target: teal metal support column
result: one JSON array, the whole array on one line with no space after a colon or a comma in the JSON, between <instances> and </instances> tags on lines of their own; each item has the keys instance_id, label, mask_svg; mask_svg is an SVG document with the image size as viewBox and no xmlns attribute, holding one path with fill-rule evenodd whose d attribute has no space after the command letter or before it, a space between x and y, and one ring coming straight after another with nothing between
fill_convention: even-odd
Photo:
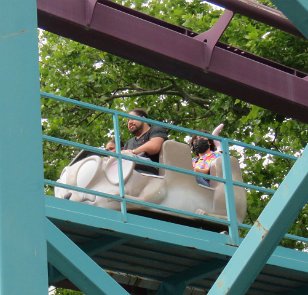
<instances>
[{"instance_id":1,"label":"teal metal support column","mask_svg":"<svg viewBox=\"0 0 308 295\"><path fill-rule=\"evenodd\" d=\"M0 293L14 295L26 294L37 295L47 294L48 287L47 276L47 251L44 226L45 215L43 193L43 170L39 82L38 62L37 15L36 0L26 0L22 1L12 0L9 1L1 1L0 16L0 83L1 87L0 110L0 200Z\"/></svg>"},{"instance_id":2,"label":"teal metal support column","mask_svg":"<svg viewBox=\"0 0 308 295\"><path fill-rule=\"evenodd\" d=\"M122 198L121 205L122 218L123 222L127 222L127 206L125 198L124 180L123 177L122 157L121 154L121 143L120 134L119 119L117 114L114 114L113 117L114 128L115 134L116 151L118 154L118 173L119 181L120 197Z\"/></svg>"},{"instance_id":3,"label":"teal metal support column","mask_svg":"<svg viewBox=\"0 0 308 295\"><path fill-rule=\"evenodd\" d=\"M275 4L279 10L281 10L285 15L298 29L307 39L308 37L308 1L306 0L272 0L273 4Z\"/></svg>"},{"instance_id":4,"label":"teal metal support column","mask_svg":"<svg viewBox=\"0 0 308 295\"><path fill-rule=\"evenodd\" d=\"M48 220L46 225L48 236L48 259L52 265L53 265L75 285L82 291L87 294L104 295L130 295L85 253L54 225Z\"/></svg>"},{"instance_id":5,"label":"teal metal support column","mask_svg":"<svg viewBox=\"0 0 308 295\"><path fill-rule=\"evenodd\" d=\"M238 249L234 254L229 262L208 293L210 295L219 295L223 294L236 295L246 294L246 292L273 252L275 248L308 199L308 165L308 145L304 151L303 155L297 160L292 168L273 196L271 200L261 214Z\"/></svg>"},{"instance_id":6,"label":"teal metal support column","mask_svg":"<svg viewBox=\"0 0 308 295\"><path fill-rule=\"evenodd\" d=\"M223 139L221 143L223 151L223 175L226 180L225 188L226 204L227 213L228 219L230 223L229 228L229 233L231 237L232 242L235 246L240 244L240 239L238 229L238 225L236 212L235 197L233 184L231 162L229 151L229 147L227 139Z\"/></svg>"}]
</instances>

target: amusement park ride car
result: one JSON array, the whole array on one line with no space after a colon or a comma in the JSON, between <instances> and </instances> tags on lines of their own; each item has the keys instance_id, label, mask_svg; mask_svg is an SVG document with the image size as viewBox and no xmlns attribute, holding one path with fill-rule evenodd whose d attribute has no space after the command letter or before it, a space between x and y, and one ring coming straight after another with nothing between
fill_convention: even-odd
<instances>
[{"instance_id":1,"label":"amusement park ride car","mask_svg":"<svg viewBox=\"0 0 308 295\"><path fill-rule=\"evenodd\" d=\"M227 219L225 196L224 183L212 180L209 187L204 186L197 184L195 176L182 174L171 170L161 169L159 176L150 174L142 173L134 170L135 163L133 161L123 160L122 164L125 187L125 197L161 205L171 208L196 213ZM66 184L76 186L114 195L120 195L118 168L118 162L116 158L110 157L101 157L97 155L92 155L65 167L58 182ZM189 170L192 170L191 157L189 145L171 140L164 141L160 155L160 163ZM121 207L118 201L67 189L55 187L55 197L70 199L70 200L105 208L120 210ZM246 189L237 186L234 189L236 209L238 222L243 222L246 212L247 203L246 200ZM221 156L212 162L210 173L212 176L223 177L222 162ZM232 177L234 181L242 181L241 172L237 158L231 157ZM127 204L127 212L141 210L158 211L157 209L149 208L145 209L139 205L133 204Z\"/></svg>"}]
</instances>

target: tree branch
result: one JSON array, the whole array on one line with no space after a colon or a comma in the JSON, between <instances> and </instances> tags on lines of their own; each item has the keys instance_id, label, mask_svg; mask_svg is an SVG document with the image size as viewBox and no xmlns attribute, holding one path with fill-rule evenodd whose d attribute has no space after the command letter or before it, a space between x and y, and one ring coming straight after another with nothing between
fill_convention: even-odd
<instances>
[{"instance_id":1,"label":"tree branch","mask_svg":"<svg viewBox=\"0 0 308 295\"><path fill-rule=\"evenodd\" d=\"M171 92L168 90L172 89L173 85L168 85L168 86L161 88L150 90L136 91L134 92L124 93L112 95L109 97L102 97L103 101L107 102L113 100L117 98L132 97L137 96L141 96L157 94L176 94L176 92Z\"/></svg>"}]
</instances>

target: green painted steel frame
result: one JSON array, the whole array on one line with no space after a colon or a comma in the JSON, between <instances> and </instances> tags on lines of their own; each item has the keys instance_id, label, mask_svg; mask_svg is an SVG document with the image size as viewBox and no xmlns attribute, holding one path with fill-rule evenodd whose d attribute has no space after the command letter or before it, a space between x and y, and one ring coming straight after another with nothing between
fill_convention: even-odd
<instances>
[{"instance_id":1,"label":"green painted steel frame","mask_svg":"<svg viewBox=\"0 0 308 295\"><path fill-rule=\"evenodd\" d=\"M38 62L37 9L35 0L18 1L14 0L1 1L0 18L0 73L1 95L0 120L1 124L0 159L0 214L1 218L0 227L0 293L13 295L22 294L40 295L47 293L48 286L47 275L47 253L44 222L43 178L42 143L41 138L39 81ZM32 173L28 172L30 167Z\"/></svg>"}]
</instances>

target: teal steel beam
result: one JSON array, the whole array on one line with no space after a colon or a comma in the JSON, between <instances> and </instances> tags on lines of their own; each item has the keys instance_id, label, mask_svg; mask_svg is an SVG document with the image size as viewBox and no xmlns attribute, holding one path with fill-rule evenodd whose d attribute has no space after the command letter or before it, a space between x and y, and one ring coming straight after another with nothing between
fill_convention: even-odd
<instances>
[{"instance_id":1,"label":"teal steel beam","mask_svg":"<svg viewBox=\"0 0 308 295\"><path fill-rule=\"evenodd\" d=\"M308 253L287 248L278 246L268 261L268 265L269 264L281 267L291 271L293 270L308 273Z\"/></svg>"},{"instance_id":2,"label":"teal steel beam","mask_svg":"<svg viewBox=\"0 0 308 295\"><path fill-rule=\"evenodd\" d=\"M308 1L306 0L272 0L273 4L275 4L279 10L281 10L285 15L297 28L307 39L308 37Z\"/></svg>"},{"instance_id":3,"label":"teal steel beam","mask_svg":"<svg viewBox=\"0 0 308 295\"><path fill-rule=\"evenodd\" d=\"M246 292L273 252L275 248L289 227L308 200L308 169L307 165L308 161L308 144L302 155L296 162L279 187L266 207L233 256L208 293L210 295L218 295L223 294L238 295L245 294Z\"/></svg>"},{"instance_id":4,"label":"teal steel beam","mask_svg":"<svg viewBox=\"0 0 308 295\"><path fill-rule=\"evenodd\" d=\"M81 246L79 247L86 253L90 256L90 257L102 252L107 251L112 248L118 245L120 245L127 241L127 239L122 239L114 237L104 237L96 240L92 240ZM49 284L53 284L60 281L65 279L65 278L59 271L49 264Z\"/></svg>"},{"instance_id":5,"label":"teal steel beam","mask_svg":"<svg viewBox=\"0 0 308 295\"><path fill-rule=\"evenodd\" d=\"M87 226L94 229L104 230L108 231L111 230L119 234L130 235L136 238L143 238L170 244L194 248L198 250L205 251L213 255L217 254L231 257L237 248L229 245L230 241L228 236L200 229L187 227L172 223L129 214L126 224L122 220L120 212L97 207L70 201L50 197L45 199L45 207L46 216L52 220L70 222L76 226ZM281 247L277 247L273 254L269 259L268 264L292 270L308 273L308 255L307 253Z\"/></svg>"},{"instance_id":6,"label":"teal steel beam","mask_svg":"<svg viewBox=\"0 0 308 295\"><path fill-rule=\"evenodd\" d=\"M214 273L218 272L222 269L226 262L219 260L214 259L206 263L202 263L177 274L169 277L163 282L161 284L158 290L157 295L163 295L184 294L185 289L187 285L196 280L204 278Z\"/></svg>"},{"instance_id":7,"label":"teal steel beam","mask_svg":"<svg viewBox=\"0 0 308 295\"><path fill-rule=\"evenodd\" d=\"M101 229L111 230L120 234L130 235L136 238L147 238L172 244L210 251L213 250L220 254L232 255L235 247L228 245L230 241L228 236L195 228L191 228L159 220L147 218L140 216L129 214L127 222L122 222L121 212L97 207L76 202L69 201L56 198L45 198L46 207L45 211L48 218L58 220L68 220L73 223Z\"/></svg>"},{"instance_id":8,"label":"teal steel beam","mask_svg":"<svg viewBox=\"0 0 308 295\"><path fill-rule=\"evenodd\" d=\"M48 259L52 265L56 267L60 272L82 291L88 294L105 295L128 295L128 293L115 281L101 268L85 253L79 248L51 222L48 219L46 224L48 236L47 242L48 252Z\"/></svg>"},{"instance_id":9,"label":"teal steel beam","mask_svg":"<svg viewBox=\"0 0 308 295\"><path fill-rule=\"evenodd\" d=\"M1 1L0 18L0 75L1 95L0 118L1 134L0 147L0 275L0 293L13 295L22 293L36 295L47 294L48 287L47 274L47 253L45 233L45 222L43 192L43 166L40 113L40 100L38 62L37 13L36 1L32 0L19 1L15 0Z\"/></svg>"}]
</instances>

